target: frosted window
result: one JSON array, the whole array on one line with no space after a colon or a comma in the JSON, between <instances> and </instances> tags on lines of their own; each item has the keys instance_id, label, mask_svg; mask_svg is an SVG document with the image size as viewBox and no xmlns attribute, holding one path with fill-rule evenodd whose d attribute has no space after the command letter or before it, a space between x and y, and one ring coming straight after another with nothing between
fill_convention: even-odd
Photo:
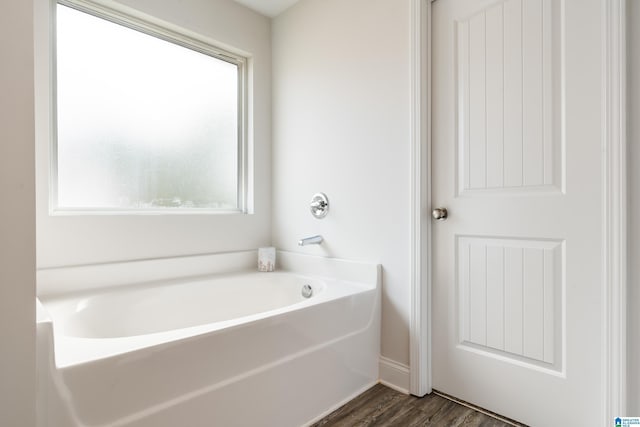
<instances>
[{"instance_id":1,"label":"frosted window","mask_svg":"<svg viewBox=\"0 0 640 427\"><path fill-rule=\"evenodd\" d=\"M57 11L57 208L62 209L158 209L177 208L239 209L239 65L205 54L58 4Z\"/></svg>"}]
</instances>

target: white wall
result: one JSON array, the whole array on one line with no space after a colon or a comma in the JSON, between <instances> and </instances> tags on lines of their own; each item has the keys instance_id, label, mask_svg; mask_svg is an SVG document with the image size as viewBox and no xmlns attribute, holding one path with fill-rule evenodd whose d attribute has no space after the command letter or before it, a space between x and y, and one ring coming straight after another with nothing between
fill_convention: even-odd
<instances>
[{"instance_id":1,"label":"white wall","mask_svg":"<svg viewBox=\"0 0 640 427\"><path fill-rule=\"evenodd\" d=\"M0 22L0 198L3 204L0 214L0 425L26 427L35 426L35 205L33 67L33 3L29 1L4 2Z\"/></svg>"},{"instance_id":2,"label":"white wall","mask_svg":"<svg viewBox=\"0 0 640 427\"><path fill-rule=\"evenodd\" d=\"M640 270L640 171L638 167L640 163L640 81L638 77L640 73L640 2L636 0L629 0L628 5L628 26L629 48L628 89L629 113L628 117L629 129L628 141L630 149L630 161L628 169L630 173L630 185L629 190L631 195L629 216L631 229L629 238L630 254L629 262L630 272L629 283L628 306L629 322L628 326L629 346L628 358L629 364L628 380L629 390L629 415L640 415Z\"/></svg>"},{"instance_id":3,"label":"white wall","mask_svg":"<svg viewBox=\"0 0 640 427\"><path fill-rule=\"evenodd\" d=\"M405 365L409 362L410 251L410 0L303 0L274 19L272 26L273 68L273 234L274 245L285 250L380 263L383 267L382 355ZM329 215L320 221L309 214L309 202L313 194L320 191L327 193L331 204ZM297 247L299 238L320 233L326 239L322 246Z\"/></svg>"},{"instance_id":4,"label":"white wall","mask_svg":"<svg viewBox=\"0 0 640 427\"><path fill-rule=\"evenodd\" d=\"M48 216L49 136L49 61L48 0L36 0L36 70L37 124L37 234L38 268L46 267L220 252L251 249L271 243L271 60L270 31L271 23L269 19L230 0L186 0L177 2L148 0L97 0L107 5L170 27L175 30L249 56L252 84L250 88L253 113L250 118L255 174L250 177L254 190L253 215L146 215L124 216L103 215L85 216Z\"/></svg>"}]
</instances>

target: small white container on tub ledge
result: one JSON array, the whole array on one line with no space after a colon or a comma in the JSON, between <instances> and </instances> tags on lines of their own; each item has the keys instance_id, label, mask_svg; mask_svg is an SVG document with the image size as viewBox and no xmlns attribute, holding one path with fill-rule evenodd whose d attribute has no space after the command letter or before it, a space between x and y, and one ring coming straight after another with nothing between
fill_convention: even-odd
<instances>
[{"instance_id":1,"label":"small white container on tub ledge","mask_svg":"<svg viewBox=\"0 0 640 427\"><path fill-rule=\"evenodd\" d=\"M258 248L258 270L262 272L272 272L275 270L276 256L276 251L275 247L267 247L263 248Z\"/></svg>"}]
</instances>

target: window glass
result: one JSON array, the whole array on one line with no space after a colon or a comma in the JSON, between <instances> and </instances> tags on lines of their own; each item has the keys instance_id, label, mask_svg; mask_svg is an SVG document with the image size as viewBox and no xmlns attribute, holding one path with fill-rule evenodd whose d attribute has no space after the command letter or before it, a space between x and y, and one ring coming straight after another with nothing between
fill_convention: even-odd
<instances>
[{"instance_id":1,"label":"window glass","mask_svg":"<svg viewBox=\"0 0 640 427\"><path fill-rule=\"evenodd\" d=\"M241 208L240 173L241 155L239 110L240 76L239 64L212 56L59 4L57 10L56 70L57 127L56 150L56 208L62 210L161 210L195 208L234 210Z\"/></svg>"}]
</instances>

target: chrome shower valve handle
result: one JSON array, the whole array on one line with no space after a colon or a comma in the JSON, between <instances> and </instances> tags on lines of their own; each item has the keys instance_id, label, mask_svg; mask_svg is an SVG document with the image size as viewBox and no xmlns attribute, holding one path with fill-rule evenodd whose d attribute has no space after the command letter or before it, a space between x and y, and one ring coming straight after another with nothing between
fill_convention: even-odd
<instances>
[{"instance_id":1,"label":"chrome shower valve handle","mask_svg":"<svg viewBox=\"0 0 640 427\"><path fill-rule=\"evenodd\" d=\"M323 193L316 193L313 197L310 203L310 209L311 213L315 218L320 219L324 218L328 214L329 208L329 201L327 196Z\"/></svg>"}]
</instances>

